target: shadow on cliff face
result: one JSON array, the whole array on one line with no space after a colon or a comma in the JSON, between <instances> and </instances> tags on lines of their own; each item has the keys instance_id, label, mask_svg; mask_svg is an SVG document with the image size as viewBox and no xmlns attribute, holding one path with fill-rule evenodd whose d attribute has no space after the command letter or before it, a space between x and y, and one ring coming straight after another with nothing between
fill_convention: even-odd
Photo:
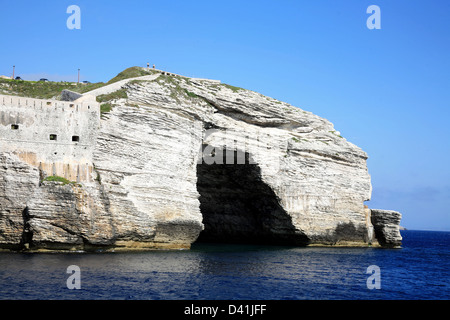
<instances>
[{"instance_id":1,"label":"shadow on cliff face","mask_svg":"<svg viewBox=\"0 0 450 320\"><path fill-rule=\"evenodd\" d=\"M362 241L365 243L369 242L367 228L361 225L357 226L351 222L347 223L339 223L335 229L334 234L330 237L332 244L340 243L338 242L343 241L353 241L358 242Z\"/></svg>"},{"instance_id":2,"label":"shadow on cliff face","mask_svg":"<svg viewBox=\"0 0 450 320\"><path fill-rule=\"evenodd\" d=\"M245 164L225 164L225 158L222 164L209 164L203 163L197 165L197 189L200 195L200 209L203 216L204 229L200 234L196 242L211 242L257 244L292 245L305 245L309 242L307 237L293 226L291 218L280 205L276 195L270 187L261 180L261 171L258 165L249 163L249 154L245 152Z\"/></svg>"}]
</instances>

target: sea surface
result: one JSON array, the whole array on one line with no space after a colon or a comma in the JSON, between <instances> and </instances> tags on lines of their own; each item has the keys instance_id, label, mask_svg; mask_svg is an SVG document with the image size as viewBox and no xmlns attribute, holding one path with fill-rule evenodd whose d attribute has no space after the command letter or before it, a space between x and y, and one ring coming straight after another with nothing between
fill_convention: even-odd
<instances>
[{"instance_id":1,"label":"sea surface","mask_svg":"<svg viewBox=\"0 0 450 320\"><path fill-rule=\"evenodd\" d=\"M191 250L169 251L158 251L137 253L0 253L0 300L10 299L17 300L37 299L48 300L62 299L127 300L237 300L376 300L380 299L397 300L411 299L426 300L446 300L450 298L450 232L419 231L403 230L403 249L357 248L294 247L210 244L195 244ZM79 284L80 289L68 289L68 278L70 285ZM68 266L78 266L79 272L68 271ZM380 273L367 273L367 270L377 270L370 266L377 266ZM380 288L370 289L377 282Z\"/></svg>"}]
</instances>

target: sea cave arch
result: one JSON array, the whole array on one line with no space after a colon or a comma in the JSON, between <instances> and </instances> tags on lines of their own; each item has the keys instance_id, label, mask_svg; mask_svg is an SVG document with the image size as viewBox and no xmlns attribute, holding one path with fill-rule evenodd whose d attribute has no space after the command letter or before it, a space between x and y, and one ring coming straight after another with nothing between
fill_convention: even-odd
<instances>
[{"instance_id":1,"label":"sea cave arch","mask_svg":"<svg viewBox=\"0 0 450 320\"><path fill-rule=\"evenodd\" d=\"M279 203L279 199L271 188L262 180L260 167L256 164L251 163L249 153L245 152L245 164L240 164L235 161L230 162L224 159L221 163L208 164L204 162L197 164L197 189L199 193L200 208L203 218L204 229L200 234L196 242L206 242L256 244L291 245L302 246L308 244L308 238L294 227L291 218ZM222 155L230 154L225 149ZM238 153L235 151L235 159Z\"/></svg>"}]
</instances>

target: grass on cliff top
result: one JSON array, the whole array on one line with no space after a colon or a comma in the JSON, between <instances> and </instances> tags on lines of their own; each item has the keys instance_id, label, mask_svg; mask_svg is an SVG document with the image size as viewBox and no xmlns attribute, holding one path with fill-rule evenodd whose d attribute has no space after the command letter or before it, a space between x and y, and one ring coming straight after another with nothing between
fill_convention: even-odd
<instances>
[{"instance_id":1,"label":"grass on cliff top","mask_svg":"<svg viewBox=\"0 0 450 320\"><path fill-rule=\"evenodd\" d=\"M106 85L102 82L89 84L80 84L69 82L54 82L32 81L5 79L0 79L0 94L12 95L26 97L41 99L49 99L57 97L61 94L61 91L65 89L76 92L81 93L87 92Z\"/></svg>"},{"instance_id":2,"label":"grass on cliff top","mask_svg":"<svg viewBox=\"0 0 450 320\"><path fill-rule=\"evenodd\" d=\"M120 89L118 90L108 94L100 95L96 97L97 102L103 103L101 102L106 102L123 98L123 99L127 99L128 98L127 91L124 89Z\"/></svg>"},{"instance_id":3,"label":"grass on cliff top","mask_svg":"<svg viewBox=\"0 0 450 320\"><path fill-rule=\"evenodd\" d=\"M238 87L227 84L226 85L225 83L221 85L231 90L236 93L237 92L241 90L243 90L244 92L245 89Z\"/></svg>"},{"instance_id":4,"label":"grass on cliff top","mask_svg":"<svg viewBox=\"0 0 450 320\"><path fill-rule=\"evenodd\" d=\"M84 93L121 80L148 75L156 74L158 72L150 69L135 66L124 70L106 83L102 82L86 84L69 82L54 82L32 81L5 79L0 79L0 94L19 96L42 99L59 99L62 90L64 89L80 93ZM198 98L197 95L179 86L178 81L184 80L189 85L191 80L187 77L167 75L161 75L156 80L159 82L163 81L171 85L172 97L176 98L181 95L190 98ZM105 103L115 99L123 98L127 98L126 92L122 89L110 94L98 96L96 101ZM246 89L226 84L215 84L211 86L223 86L235 92Z\"/></svg>"},{"instance_id":5,"label":"grass on cliff top","mask_svg":"<svg viewBox=\"0 0 450 320\"><path fill-rule=\"evenodd\" d=\"M87 84L61 81L62 82L51 82L18 80L8 79L0 79L0 94L10 95L42 99L49 99L54 98L58 99L62 90L68 90L80 93L84 93L121 80L141 76L154 74L156 71L138 67L131 67L121 72L115 77L108 81L107 83L101 82ZM103 99L108 99L108 97L104 97Z\"/></svg>"},{"instance_id":6,"label":"grass on cliff top","mask_svg":"<svg viewBox=\"0 0 450 320\"><path fill-rule=\"evenodd\" d=\"M183 80L187 82L189 81L187 80L189 79L178 76L167 75L163 75L161 74L155 81L159 83L160 84L167 84L170 90L171 90L170 97L174 98L175 100L179 101L178 97L193 98L193 99L197 98L201 98L200 97L184 88L182 88L179 84L179 82Z\"/></svg>"},{"instance_id":7,"label":"grass on cliff top","mask_svg":"<svg viewBox=\"0 0 450 320\"><path fill-rule=\"evenodd\" d=\"M150 69L149 69L138 67L134 66L136 67L132 67L128 68L121 72L116 76L107 82L107 84L111 84L121 80L138 77L142 76L151 75L156 73L157 72Z\"/></svg>"}]
</instances>

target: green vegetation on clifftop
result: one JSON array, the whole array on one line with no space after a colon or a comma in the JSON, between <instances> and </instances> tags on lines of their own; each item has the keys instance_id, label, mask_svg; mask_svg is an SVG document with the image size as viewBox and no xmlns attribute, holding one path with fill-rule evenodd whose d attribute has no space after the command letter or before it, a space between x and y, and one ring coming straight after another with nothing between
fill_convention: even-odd
<instances>
[{"instance_id":1,"label":"green vegetation on clifftop","mask_svg":"<svg viewBox=\"0 0 450 320\"><path fill-rule=\"evenodd\" d=\"M121 80L132 78L149 75L155 74L157 72L150 69L149 69L138 67L130 67L121 72L116 76L107 82L107 84L111 84Z\"/></svg>"},{"instance_id":2,"label":"green vegetation on clifftop","mask_svg":"<svg viewBox=\"0 0 450 320\"><path fill-rule=\"evenodd\" d=\"M66 89L75 92L84 93L106 85L102 82L90 84L80 84L68 82L54 82L32 81L5 79L0 79L0 94L19 96L42 99L47 99L56 98L60 95L62 90Z\"/></svg>"}]
</instances>

